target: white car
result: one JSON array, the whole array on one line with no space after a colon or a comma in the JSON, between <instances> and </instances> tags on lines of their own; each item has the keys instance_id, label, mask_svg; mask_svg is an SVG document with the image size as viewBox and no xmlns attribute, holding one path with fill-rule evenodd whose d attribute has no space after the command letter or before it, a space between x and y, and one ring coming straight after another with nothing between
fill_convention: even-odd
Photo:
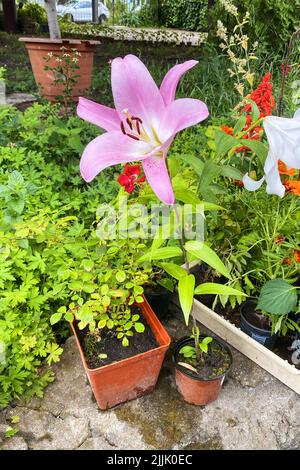
<instances>
[{"instance_id":1,"label":"white car","mask_svg":"<svg viewBox=\"0 0 300 470\"><path fill-rule=\"evenodd\" d=\"M72 1L67 4L63 5L57 5L57 11L58 15L62 16L66 15L70 15L73 21L78 22L93 22L92 0L79 0L77 1ZM109 10L103 2L99 1L98 4L98 19L100 23L101 23L108 19L110 15Z\"/></svg>"}]
</instances>

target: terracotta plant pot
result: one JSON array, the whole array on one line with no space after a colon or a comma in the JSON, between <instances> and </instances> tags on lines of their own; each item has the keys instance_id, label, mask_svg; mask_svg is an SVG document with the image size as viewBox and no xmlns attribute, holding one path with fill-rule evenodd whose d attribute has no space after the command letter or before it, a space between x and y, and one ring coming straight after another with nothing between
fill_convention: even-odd
<instances>
[{"instance_id":1,"label":"terracotta plant pot","mask_svg":"<svg viewBox=\"0 0 300 470\"><path fill-rule=\"evenodd\" d=\"M54 83L55 79L54 73L50 70L45 70L46 65L52 67L57 65L56 60L54 56L49 62L45 62L45 58L49 52L56 54L61 54L61 47L65 47L68 50L75 49L81 54L78 61L79 68L76 70L76 74L81 75L77 79L77 83L72 87L72 100L76 101L80 95L90 87L92 78L93 62L94 49L96 45L100 44L100 41L68 39L61 39L53 40L45 38L20 38L19 40L25 43L28 52L35 80L42 96L51 101L56 101L58 96L63 95L63 85Z\"/></svg>"},{"instance_id":2,"label":"terracotta plant pot","mask_svg":"<svg viewBox=\"0 0 300 470\"><path fill-rule=\"evenodd\" d=\"M140 354L94 369L90 369L87 364L84 353L79 340L77 329L73 322L71 325L85 370L100 410L105 410L124 402L135 399L151 392L155 387L162 365L167 350L170 344L170 337L152 310L145 298L143 304L138 304L144 317L151 329L159 346Z\"/></svg>"},{"instance_id":3,"label":"terracotta plant pot","mask_svg":"<svg viewBox=\"0 0 300 470\"><path fill-rule=\"evenodd\" d=\"M215 338L213 339L223 347L224 347L229 356L230 360L229 366L225 373L213 379L203 377L199 377L192 371L178 364L178 356L180 349L184 346L194 344L194 340L189 337L184 337L175 344L173 354L173 358L175 365L175 379L177 388L182 397L187 403L195 405L205 405L217 399L226 375L228 372L232 364L232 355L230 350L226 344Z\"/></svg>"}]
</instances>

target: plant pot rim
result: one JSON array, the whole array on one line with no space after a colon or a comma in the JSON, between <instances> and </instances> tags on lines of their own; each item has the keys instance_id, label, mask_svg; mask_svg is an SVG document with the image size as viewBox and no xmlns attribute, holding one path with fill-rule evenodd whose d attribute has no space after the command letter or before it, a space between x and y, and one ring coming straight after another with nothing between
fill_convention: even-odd
<instances>
[{"instance_id":1,"label":"plant pot rim","mask_svg":"<svg viewBox=\"0 0 300 470\"><path fill-rule=\"evenodd\" d=\"M84 352L79 340L77 331L77 321L72 320L74 321L69 323L70 325L75 337L85 369L91 374L97 374L100 370L103 371L110 369L116 369L122 367L128 363L136 362L143 358L153 355L154 351L158 353L162 350L166 350L165 349L167 345L169 347L171 340L169 336L165 330L165 332L168 338L164 343L156 347L144 352L110 363L106 365L95 368L89 368L85 356ZM142 305L141 303L136 305ZM154 314L157 320L158 320L155 314Z\"/></svg>"},{"instance_id":2,"label":"plant pot rim","mask_svg":"<svg viewBox=\"0 0 300 470\"><path fill-rule=\"evenodd\" d=\"M84 43L89 45L94 46L101 44L101 42L97 40L81 39L64 38L58 39L52 39L45 37L21 37L20 36L19 41L26 43L32 43L43 44L41 43L50 44L62 44L78 45Z\"/></svg>"},{"instance_id":3,"label":"plant pot rim","mask_svg":"<svg viewBox=\"0 0 300 470\"><path fill-rule=\"evenodd\" d=\"M247 325L262 333L263 334L271 334L271 336L273 336L271 333L271 328L268 329L260 328L254 325L248 321L243 312L244 309L246 305L251 305L249 304L256 305L256 304L254 301L248 300L241 305L240 310L240 314Z\"/></svg>"},{"instance_id":4,"label":"plant pot rim","mask_svg":"<svg viewBox=\"0 0 300 470\"><path fill-rule=\"evenodd\" d=\"M221 379L223 377L228 373L232 366L233 362L233 358L232 353L228 345L217 337L211 335L212 338L223 347L224 347L229 356L230 363L226 371L219 375L215 377L211 378L205 377L201 377L197 375L193 372L188 369L181 366L177 363L177 352L179 345L182 346L181 343L194 342L194 341L191 337L187 336L181 338L174 344L172 356L175 367L177 369L185 375L195 380L200 381L210 382ZM203 334L198 338L206 338Z\"/></svg>"}]
</instances>

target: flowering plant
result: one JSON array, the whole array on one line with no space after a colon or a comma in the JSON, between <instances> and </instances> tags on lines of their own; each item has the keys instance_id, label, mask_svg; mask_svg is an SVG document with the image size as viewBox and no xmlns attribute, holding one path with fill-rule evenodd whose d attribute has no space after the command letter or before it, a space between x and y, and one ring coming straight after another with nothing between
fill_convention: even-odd
<instances>
[{"instance_id":1,"label":"flowering plant","mask_svg":"<svg viewBox=\"0 0 300 470\"><path fill-rule=\"evenodd\" d=\"M78 61L81 54L75 48L69 49L63 46L61 46L59 55L50 51L44 58L45 62L50 65L45 65L44 70L49 70L53 72L54 76L54 85L62 85L62 95L57 97L60 102L64 105L65 109L68 109L69 102L72 95L72 91L77 82L77 79L80 75L77 73L79 69ZM55 65L52 65L55 58Z\"/></svg>"},{"instance_id":2,"label":"flowering plant","mask_svg":"<svg viewBox=\"0 0 300 470\"><path fill-rule=\"evenodd\" d=\"M197 64L197 61L191 60L173 67L166 75L159 89L145 66L136 56L128 55L123 58L117 58L112 61L112 73L111 80L115 109L110 108L80 97L77 112L79 116L107 131L88 144L81 158L80 168L83 178L88 182L94 179L97 174L107 167L118 164L141 161L146 179L157 197L166 204L174 204L174 195L166 163L166 157L170 146L179 131L203 121L208 115L208 109L202 101L193 99L175 99L177 85L182 75Z\"/></svg>"},{"instance_id":3,"label":"flowering plant","mask_svg":"<svg viewBox=\"0 0 300 470\"><path fill-rule=\"evenodd\" d=\"M227 69L231 77L236 80L234 86L241 97L244 97L247 90L251 92L255 77L255 73L251 67L251 62L257 60L255 52L259 43L255 42L250 48L249 42L249 38L244 32L243 28L249 21L250 16L249 12L246 12L245 17L241 18L237 8L230 0L220 0L220 4L224 7L225 11L231 15L235 20L236 24L231 35L220 19L217 23L217 35L221 40L220 47L225 53L225 50L231 63L230 67Z\"/></svg>"}]
</instances>

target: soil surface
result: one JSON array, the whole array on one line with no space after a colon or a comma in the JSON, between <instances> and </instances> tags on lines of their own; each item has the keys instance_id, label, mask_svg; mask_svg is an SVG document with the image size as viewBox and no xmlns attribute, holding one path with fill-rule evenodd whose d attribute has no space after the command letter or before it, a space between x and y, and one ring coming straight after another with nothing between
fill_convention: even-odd
<instances>
[{"instance_id":1,"label":"soil surface","mask_svg":"<svg viewBox=\"0 0 300 470\"><path fill-rule=\"evenodd\" d=\"M144 324L146 330L142 333L136 333L135 331L133 336L129 338L129 346L123 347L120 339L117 339L117 335L116 331L105 329L101 330L101 337L92 336L86 329L79 333L79 337L89 368L93 369L110 364L117 361L128 358L155 348L159 346L151 329L143 317L141 316L138 322ZM141 314L139 307L132 307L132 314ZM103 359L98 356L105 353L108 357Z\"/></svg>"},{"instance_id":2,"label":"soil surface","mask_svg":"<svg viewBox=\"0 0 300 470\"><path fill-rule=\"evenodd\" d=\"M249 304L244 304L243 309L243 315L246 320L253 326L257 328L269 331L271 330L270 319L262 314L258 313L255 309L255 305L251 303L247 303Z\"/></svg>"},{"instance_id":3,"label":"soil surface","mask_svg":"<svg viewBox=\"0 0 300 470\"><path fill-rule=\"evenodd\" d=\"M214 340L208 345L208 354L202 353L202 361L200 364L196 359L187 358L179 352L177 362L187 363L193 366L197 371L197 376L202 378L208 379L206 378L212 379L218 377L222 375L229 369L231 361L228 353L224 347L216 341Z\"/></svg>"}]
</instances>

